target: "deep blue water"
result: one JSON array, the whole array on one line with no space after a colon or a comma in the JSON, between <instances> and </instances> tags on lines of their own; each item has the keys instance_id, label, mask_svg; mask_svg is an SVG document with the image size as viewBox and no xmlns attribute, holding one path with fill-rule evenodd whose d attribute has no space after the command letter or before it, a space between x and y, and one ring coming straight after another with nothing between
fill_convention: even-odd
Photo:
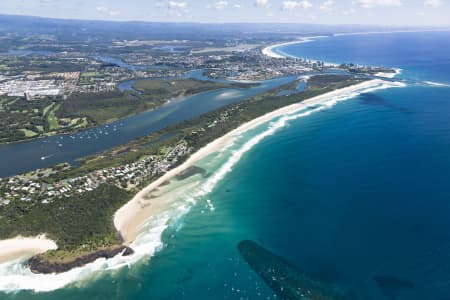
<instances>
[{"instance_id":1,"label":"deep blue water","mask_svg":"<svg viewBox=\"0 0 450 300\"><path fill-rule=\"evenodd\" d=\"M425 33L402 33L380 34L345 36L338 36L331 38L320 38L313 42L285 46L277 50L288 54L305 58L322 60L333 63L356 63L365 65L384 66L403 68L404 72L402 78L408 79L432 81L442 80L446 83L450 83L450 77L449 73L450 65L450 57L448 54L448 49L450 37L450 32L429 32Z\"/></svg>"},{"instance_id":2,"label":"deep blue water","mask_svg":"<svg viewBox=\"0 0 450 300\"><path fill-rule=\"evenodd\" d=\"M92 299L274 299L273 294L240 258L236 245L241 239L252 239L287 259L312 277L349 292L352 299L450 299L450 88L414 84L404 88L387 89L364 94L330 108L293 121L248 151L211 193L199 199L197 205L183 218L174 224L164 233L165 248L149 261L78 287L73 287L45 294L20 293L4 297L8 299L79 299L80 295ZM449 33L405 33L399 34L341 36L283 48L283 52L329 61L350 61L367 64L391 65L404 69L402 77L417 81L450 82L450 53L443 50L450 47ZM387 276L415 283L413 288L388 298L375 283L375 276ZM216 210L206 210L206 199L210 199ZM261 128L247 134L247 139L265 129Z\"/></svg>"}]
</instances>

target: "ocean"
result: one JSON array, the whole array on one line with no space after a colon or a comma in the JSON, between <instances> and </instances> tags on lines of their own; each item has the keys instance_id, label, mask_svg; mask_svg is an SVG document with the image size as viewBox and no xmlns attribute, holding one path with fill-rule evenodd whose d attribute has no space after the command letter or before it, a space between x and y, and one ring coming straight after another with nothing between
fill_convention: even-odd
<instances>
[{"instance_id":1,"label":"ocean","mask_svg":"<svg viewBox=\"0 0 450 300\"><path fill-rule=\"evenodd\" d=\"M333 62L351 62L381 66L390 66L403 69L397 80L406 84L395 88L389 85L330 100L327 104L273 120L244 134L223 150L201 161L198 166L206 170L206 176L196 175L164 188L170 190L184 185L189 187L171 212L151 221L160 226L144 232L136 243L143 258L122 268L103 262L68 275L31 275L17 263L0 266L0 289L10 291L0 295L0 299L14 300L33 299L182 299L278 299L240 256L236 245L242 240L253 240L290 262L310 277L349 295L349 299L448 299L450 294L450 139L450 37L450 32L404 33L336 36L278 48L278 53ZM163 225L166 219L171 219L167 228ZM389 278L382 285L378 278ZM25 287L34 291L21 291Z\"/></svg>"}]
</instances>

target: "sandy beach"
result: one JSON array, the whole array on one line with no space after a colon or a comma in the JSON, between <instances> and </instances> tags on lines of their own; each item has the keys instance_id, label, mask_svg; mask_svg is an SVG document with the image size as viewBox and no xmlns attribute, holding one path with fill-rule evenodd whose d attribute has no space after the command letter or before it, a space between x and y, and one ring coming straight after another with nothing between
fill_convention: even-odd
<instances>
[{"instance_id":1,"label":"sandy beach","mask_svg":"<svg viewBox=\"0 0 450 300\"><path fill-rule=\"evenodd\" d=\"M193 166L199 161L211 154L219 151L240 135L245 132L269 121L276 117L295 112L304 109L309 106L319 104L329 100L334 97L364 89L371 88L383 83L384 81L380 79L375 79L337 90L294 104L287 106L266 114L244 124L210 143L193 154L181 165L171 170L136 194L131 200L117 211L114 216L114 224L116 228L121 234L124 240L124 245L130 245L138 236L142 228L151 217L160 215L166 212L170 211L174 202L183 194L188 186L184 185L177 186L167 185L174 177ZM57 249L57 244L43 235L33 237L18 237L6 240L0 240L0 263L13 260L20 258L30 257L51 250Z\"/></svg>"},{"instance_id":2,"label":"sandy beach","mask_svg":"<svg viewBox=\"0 0 450 300\"><path fill-rule=\"evenodd\" d=\"M273 58L279 58L281 59L286 57L282 55L275 52L274 53L274 49L279 47L288 45L300 43L310 41L307 39L300 39L295 41L277 44L266 47L262 49L262 53L267 56Z\"/></svg>"},{"instance_id":3,"label":"sandy beach","mask_svg":"<svg viewBox=\"0 0 450 300\"><path fill-rule=\"evenodd\" d=\"M274 49L280 47L290 45L310 42L315 40L315 39L328 37L326 36L313 36L311 37L305 37L294 41L276 44L263 48L262 51L263 54L269 57L276 58L286 58L286 56L279 54L274 51Z\"/></svg>"},{"instance_id":4,"label":"sandy beach","mask_svg":"<svg viewBox=\"0 0 450 300\"><path fill-rule=\"evenodd\" d=\"M236 137L247 131L271 120L276 117L295 112L304 109L309 106L323 103L334 97L361 90L374 87L385 82L379 78L368 81L320 95L298 103L287 106L266 114L242 125L236 129L215 140L195 153L185 162L181 165L171 170L139 192L135 197L117 211L114 217L114 223L116 228L121 234L126 245L130 245L137 237L142 227L148 219L169 210L175 198L183 193L183 188L173 190L167 193L163 191L165 184L175 177L176 175L194 165L195 163L209 155L220 150Z\"/></svg>"},{"instance_id":5,"label":"sandy beach","mask_svg":"<svg viewBox=\"0 0 450 300\"><path fill-rule=\"evenodd\" d=\"M58 248L55 242L51 240L46 238L45 235L40 235L35 237L17 237L12 239L4 240L0 240L0 263L16 259L23 257L30 257L38 254L43 253L49 250L54 250Z\"/></svg>"}]
</instances>

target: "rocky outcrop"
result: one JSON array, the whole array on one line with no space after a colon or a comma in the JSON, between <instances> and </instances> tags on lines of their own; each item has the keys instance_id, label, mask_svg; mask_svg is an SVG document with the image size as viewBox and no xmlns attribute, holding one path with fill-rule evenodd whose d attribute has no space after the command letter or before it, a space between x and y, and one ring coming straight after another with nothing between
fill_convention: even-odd
<instances>
[{"instance_id":1,"label":"rocky outcrop","mask_svg":"<svg viewBox=\"0 0 450 300\"><path fill-rule=\"evenodd\" d=\"M83 266L94 261L99 258L111 258L122 253L122 256L126 256L131 255L134 253L133 249L125 246L117 246L109 249L103 249L77 258L72 261L62 263L52 262L47 261L42 255L38 255L31 258L27 263L27 267L34 273L48 274L55 273L59 273L66 272L74 268Z\"/></svg>"}]
</instances>

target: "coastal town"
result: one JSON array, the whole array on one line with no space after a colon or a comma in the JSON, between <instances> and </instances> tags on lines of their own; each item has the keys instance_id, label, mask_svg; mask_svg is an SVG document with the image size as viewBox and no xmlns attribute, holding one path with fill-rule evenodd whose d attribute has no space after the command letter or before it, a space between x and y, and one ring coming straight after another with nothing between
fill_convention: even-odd
<instances>
[{"instance_id":1,"label":"coastal town","mask_svg":"<svg viewBox=\"0 0 450 300\"><path fill-rule=\"evenodd\" d=\"M58 54L53 54L49 56L32 53L28 56L11 59L9 55L0 55L2 62L0 69L0 96L15 97L31 100L50 98L56 99L68 96L73 93L107 93L115 90L121 82L133 79L158 78L174 78L184 76L191 70L203 70L210 79L224 79L240 81L259 81L278 77L308 73L314 71L324 72L328 70L341 69L357 73L377 73L386 68L377 68L352 64L334 65L328 65L321 61L317 61L306 58L281 58L277 55L273 56L268 56L263 53L264 46L236 51L226 51L226 48L218 49L201 48L200 52L187 46L180 51L173 51L171 47L166 45L160 45L158 49L170 49L165 52L161 50L154 56L154 47L144 52L128 53L123 57L112 58L97 56L88 56L79 52ZM16 60L23 60L23 64L28 63L32 66L43 64L55 64L54 69L61 68L57 64L67 63L66 68L74 71L58 72L46 72L40 67L23 68L20 72L12 67L20 63Z\"/></svg>"},{"instance_id":2,"label":"coastal town","mask_svg":"<svg viewBox=\"0 0 450 300\"><path fill-rule=\"evenodd\" d=\"M136 53L131 59L128 53L126 59L137 65L130 65L121 61L107 62L85 57L71 57L69 61L76 61L80 63L77 67L83 66L84 71L46 73L26 71L22 74L9 75L6 71L0 76L0 93L17 101L43 101L47 98L54 99L61 96L61 101L65 101L71 93L86 93L101 94L115 91L120 82L141 78L179 77L192 70L203 70L203 75L211 79L224 79L244 82L249 81L253 82L291 75L301 75L317 72L321 73L336 68L352 73L375 74L381 72L390 72L390 69L344 64L339 66L327 65L323 62L292 58L280 58L276 55L266 55L268 51L260 47L255 47L238 51L222 51L204 49L200 52L185 47L180 51L173 51L173 48L165 48L158 44L159 49L170 49L169 53L159 53L158 57L142 59ZM109 183L121 188L132 190L140 186L151 178L168 170L181 158L192 151L185 142L181 141L178 145L158 157L153 156L122 166L95 171L82 176L49 183L44 181L47 176L72 168L67 164L44 170L37 170L27 174L0 179L0 205L7 205L15 200L47 203L58 197L69 197L91 191L104 183ZM78 119L70 120L66 122L74 123L75 129L83 124L87 124L87 120ZM53 103L45 110L54 114L58 106ZM45 60L45 57L32 57L32 59ZM64 53L65 58L70 57L69 53ZM17 100L18 96L24 100ZM214 126L214 122L208 126Z\"/></svg>"},{"instance_id":3,"label":"coastal town","mask_svg":"<svg viewBox=\"0 0 450 300\"><path fill-rule=\"evenodd\" d=\"M200 41L191 40L141 41L110 40L84 44L51 43L52 51L44 52L36 49L40 38L34 43L26 43L31 49L22 49L19 56L16 52L0 53L0 143L13 148L16 142L34 142L52 146L58 152L68 151L69 147L66 138L77 147L85 142L103 146L77 157L53 163L52 154L44 153L36 158L41 164L29 171L14 172L0 179L0 219L3 223L0 234L4 238L13 238L17 235L35 236L45 232L54 243L47 250L28 261L33 272L46 274L63 272L92 262L99 258L109 258L124 250L130 255L134 251L126 244L136 239L131 232L121 230L130 222L140 226L145 222L147 212L142 212L144 218L135 220L128 209L123 216L117 212L131 202L138 211L152 205L151 200L159 196L144 191L153 184L164 186L198 174L205 178L210 175L199 167L188 163L191 156L255 119L268 120L266 116L291 105L299 105L304 100L315 99L314 104L321 103L324 94L378 85L377 73L396 72L391 69L350 64L334 65L307 58L281 57L272 52L273 44L285 42L272 39ZM151 121L163 121L152 129L133 133L133 137L104 146L100 145L103 137L113 138L126 132L125 120L147 118L147 112ZM186 107L195 112L183 117ZM173 117L172 112L180 113L175 120L165 121ZM182 171L171 175L179 167Z\"/></svg>"},{"instance_id":4,"label":"coastal town","mask_svg":"<svg viewBox=\"0 0 450 300\"><path fill-rule=\"evenodd\" d=\"M107 183L127 190L134 191L153 178L167 171L182 158L191 153L192 149L188 147L187 142L182 140L174 147L168 150L165 155L157 156L153 156L128 164L117 167L108 168L88 173L86 175L73 178L66 179L51 183L45 183L46 176L69 169L71 165L63 164L51 169L37 170L27 174L15 176L8 178L0 178L0 205L7 205L16 200L24 202L39 202L46 205L55 199L63 197L68 198L88 192L93 191L101 185Z\"/></svg>"},{"instance_id":5,"label":"coastal town","mask_svg":"<svg viewBox=\"0 0 450 300\"><path fill-rule=\"evenodd\" d=\"M404 300L449 299L450 207L450 50L450 0L247 0L132 0L0 0L0 300L212 300Z\"/></svg>"},{"instance_id":6,"label":"coastal town","mask_svg":"<svg viewBox=\"0 0 450 300\"><path fill-rule=\"evenodd\" d=\"M28 203L35 203L48 204L59 198L72 198L78 195L93 191L103 184L110 184L122 189L136 192L151 180L160 176L168 171L194 151L193 147L189 144L188 140L194 139L198 135L206 132L227 122L231 117L239 112L239 107L230 107L220 114L214 119L206 123L204 127L199 128L189 133L187 137L176 142L174 146L165 146L161 147L159 155L151 155L133 162L115 167L106 168L93 171L81 176L59 180L47 180L54 175L58 178L58 173L72 169L72 165L65 163L49 168L36 170L28 173L5 178L0 178L0 205L8 205L16 201Z\"/></svg>"}]
</instances>

